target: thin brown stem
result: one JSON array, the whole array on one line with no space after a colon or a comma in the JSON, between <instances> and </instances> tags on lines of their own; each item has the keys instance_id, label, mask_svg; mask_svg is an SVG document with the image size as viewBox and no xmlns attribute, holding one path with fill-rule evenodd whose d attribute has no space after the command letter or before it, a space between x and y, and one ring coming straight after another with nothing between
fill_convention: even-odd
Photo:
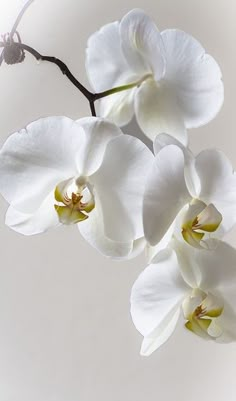
<instances>
[{"instance_id":1,"label":"thin brown stem","mask_svg":"<svg viewBox=\"0 0 236 401\"><path fill-rule=\"evenodd\" d=\"M96 116L95 105L95 101L100 99L122 91L126 91L139 86L143 81L147 79L150 75L144 76L141 80L121 86L110 89L109 90L97 93L93 93L86 88L81 82L76 79L64 62L57 58L52 56L46 56L41 54L33 48L25 44L19 42L19 43L14 42L14 46L16 46L25 51L26 51L35 57L37 61L47 61L56 65L61 70L62 74L66 76L75 87L85 96L89 103L92 116ZM6 43L0 41L0 48L6 46Z\"/></svg>"}]
</instances>

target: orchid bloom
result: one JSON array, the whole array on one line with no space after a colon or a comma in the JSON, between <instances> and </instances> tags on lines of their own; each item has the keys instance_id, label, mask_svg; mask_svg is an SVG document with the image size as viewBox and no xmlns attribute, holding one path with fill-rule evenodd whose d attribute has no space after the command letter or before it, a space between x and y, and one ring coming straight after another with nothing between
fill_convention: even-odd
<instances>
[{"instance_id":1,"label":"orchid bloom","mask_svg":"<svg viewBox=\"0 0 236 401\"><path fill-rule=\"evenodd\" d=\"M105 255L116 258L127 257L139 250L143 242L142 205L146 174L153 159L153 154L143 143L136 138L128 135L124 135L118 127L100 118L89 117L75 121L65 117L50 117L35 121L19 132L12 134L7 140L0 153L0 191L10 205L6 217L6 224L14 230L25 235L31 235L41 233L63 224L76 224L84 238L92 245Z\"/></svg>"},{"instance_id":2,"label":"orchid bloom","mask_svg":"<svg viewBox=\"0 0 236 401\"><path fill-rule=\"evenodd\" d=\"M148 175L144 196L143 211L144 232L148 243L151 247L155 247L153 254L166 247L173 236L180 240L184 241L194 248L214 248L217 244L216 240L220 238L233 227L236 222L236 176L230 162L222 152L212 149L204 150L194 158L190 150L181 145L178 141L166 134L158 135L154 144L155 159Z\"/></svg>"},{"instance_id":3,"label":"orchid bloom","mask_svg":"<svg viewBox=\"0 0 236 401\"><path fill-rule=\"evenodd\" d=\"M211 339L222 343L236 341L236 250L220 241L219 246L212 252L196 249L192 249L186 244L174 240L171 247L160 252L152 262L140 275L133 286L131 296L131 313L133 321L137 329L144 337L140 354L148 356L169 339L179 320L184 328L205 339Z\"/></svg>"},{"instance_id":4,"label":"orchid bloom","mask_svg":"<svg viewBox=\"0 0 236 401\"><path fill-rule=\"evenodd\" d=\"M121 91L100 100L100 114L120 126L127 124L135 114L138 124L147 136L153 140L158 133L166 132L176 138L186 146L187 138L186 129L204 125L213 119L222 106L224 94L220 68L216 62L210 55L206 54L204 49L198 41L186 33L176 29L169 29L159 32L153 21L142 11L142 10L134 9L122 18L121 22L114 22L106 25L90 37L87 47L87 59L86 63L88 77L93 88L97 92L102 92L112 88L125 85L126 91Z\"/></svg>"}]
</instances>

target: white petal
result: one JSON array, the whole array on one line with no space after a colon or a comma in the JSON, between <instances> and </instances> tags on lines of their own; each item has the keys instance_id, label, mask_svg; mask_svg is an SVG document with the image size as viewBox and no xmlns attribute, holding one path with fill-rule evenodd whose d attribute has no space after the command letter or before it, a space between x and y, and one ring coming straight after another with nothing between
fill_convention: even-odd
<instances>
[{"instance_id":1,"label":"white petal","mask_svg":"<svg viewBox=\"0 0 236 401\"><path fill-rule=\"evenodd\" d=\"M178 260L181 273L184 278L185 282L192 288L196 288L200 285L202 281L202 277L201 270L199 266L195 257L196 252L203 252L203 250L197 250L183 241L183 240L180 241L175 238L173 238L170 246L175 250Z\"/></svg>"},{"instance_id":2,"label":"white petal","mask_svg":"<svg viewBox=\"0 0 236 401\"><path fill-rule=\"evenodd\" d=\"M41 233L56 227L60 225L57 214L54 208L54 193L51 193L44 201L37 211L33 214L25 214L16 210L11 205L8 209L6 216L5 224L15 231L21 234L26 235L32 235Z\"/></svg>"},{"instance_id":3,"label":"white petal","mask_svg":"<svg viewBox=\"0 0 236 401\"><path fill-rule=\"evenodd\" d=\"M224 304L224 308L222 314L217 320L217 324L223 329L223 334L216 340L219 342L227 342L236 341L236 307L235 309L236 301L236 250L227 244L219 241L218 247L213 251L197 251L194 256L201 270L202 279L201 277L201 288L211 292L217 296L220 296Z\"/></svg>"},{"instance_id":4,"label":"white petal","mask_svg":"<svg viewBox=\"0 0 236 401\"><path fill-rule=\"evenodd\" d=\"M130 67L125 58L121 48L121 42L119 30L119 22L115 22L106 25L90 37L87 45L86 62L86 68L89 80L92 86L96 92L102 92L109 89L138 81L141 78L135 74ZM133 100L134 90L128 90L123 92L118 93L105 97L98 101L97 106L97 111L99 115L120 126L126 125L132 118L134 113Z\"/></svg>"},{"instance_id":5,"label":"white petal","mask_svg":"<svg viewBox=\"0 0 236 401\"><path fill-rule=\"evenodd\" d=\"M98 170L102 163L103 159L108 143L113 139L123 134L121 130L115 125L101 118L91 117L87 117L81 119L77 121L78 126L81 130L80 135L80 142L79 147L77 144L76 154L77 168L81 175L87 176L91 175Z\"/></svg>"},{"instance_id":6,"label":"white petal","mask_svg":"<svg viewBox=\"0 0 236 401\"><path fill-rule=\"evenodd\" d=\"M167 341L174 331L178 322L180 314L180 309L178 306L176 310L174 309L172 313L166 318L166 321L163 321L161 325L148 336L144 338L141 349L140 354L143 356L149 356L157 349Z\"/></svg>"},{"instance_id":7,"label":"white petal","mask_svg":"<svg viewBox=\"0 0 236 401\"><path fill-rule=\"evenodd\" d=\"M235 288L233 285L231 288L227 289L227 292L224 292L224 309L222 314L217 320L218 325L222 328L222 335L216 339L217 342L222 343L226 343L235 342L236 340L236 312L235 308L236 300L236 293Z\"/></svg>"},{"instance_id":8,"label":"white petal","mask_svg":"<svg viewBox=\"0 0 236 401\"><path fill-rule=\"evenodd\" d=\"M223 234L231 229L236 224L236 175L234 174L232 166L230 162L222 152L212 149L203 151L196 157L195 167L201 183L201 190L199 196L199 198L208 204L213 203L214 205L221 214L223 218L222 222L219 228Z\"/></svg>"},{"instance_id":9,"label":"white petal","mask_svg":"<svg viewBox=\"0 0 236 401\"><path fill-rule=\"evenodd\" d=\"M134 9L124 16L120 24L120 33L122 48L124 54L132 70L141 75L149 73L153 73L157 81L163 76L165 65L164 50L161 36L155 24L142 10Z\"/></svg>"},{"instance_id":10,"label":"white petal","mask_svg":"<svg viewBox=\"0 0 236 401\"><path fill-rule=\"evenodd\" d=\"M95 197L96 202L96 193L100 200L104 222L104 228L106 236L111 239L122 242L130 241L139 238L143 236L142 213L142 206L145 183L147 174L150 166L153 160L153 155L149 149L138 139L127 134L111 140L107 147L103 162L100 168L91 178L91 182L94 184L96 192Z\"/></svg>"},{"instance_id":11,"label":"white petal","mask_svg":"<svg viewBox=\"0 0 236 401\"><path fill-rule=\"evenodd\" d=\"M157 134L165 132L174 137L179 141L186 146L187 144L187 135L181 109L179 108L174 91L169 89L166 85L156 83L153 79L148 79L147 81L143 82L136 92L135 99L135 112L138 123L143 131L153 141Z\"/></svg>"},{"instance_id":12,"label":"white petal","mask_svg":"<svg viewBox=\"0 0 236 401\"><path fill-rule=\"evenodd\" d=\"M41 119L30 124L24 129L19 132L13 134L8 138L3 147L0 154L0 167L1 171L0 182L0 191L9 203L18 210L27 213L33 213L40 205L45 198L54 188L58 182L75 175L77 169L75 157L76 150L80 143L80 130L76 123L65 117L50 117Z\"/></svg>"},{"instance_id":13,"label":"white petal","mask_svg":"<svg viewBox=\"0 0 236 401\"><path fill-rule=\"evenodd\" d=\"M147 244L145 238L143 237L140 238L133 241L133 247L131 252L128 256L128 259L131 259L136 257L145 250L146 244Z\"/></svg>"},{"instance_id":14,"label":"white petal","mask_svg":"<svg viewBox=\"0 0 236 401\"><path fill-rule=\"evenodd\" d=\"M78 224L78 228L82 236L96 249L101 253L106 256L114 259L118 259L127 258L131 253L133 249L133 241L125 242L121 242L113 241L107 237L104 233L104 226L102 216L102 212L97 201L95 208L89 215L88 219Z\"/></svg>"},{"instance_id":15,"label":"white petal","mask_svg":"<svg viewBox=\"0 0 236 401\"><path fill-rule=\"evenodd\" d=\"M224 291L229 289L235 287L236 283L236 249L235 249L223 241L218 241L218 245L214 250L210 251L202 249L191 248L187 243L174 240L171 245L177 254L177 256L182 275L184 279L191 287L195 288L199 287L202 291L209 292L213 294L217 291L222 295L222 299L225 299Z\"/></svg>"},{"instance_id":16,"label":"white petal","mask_svg":"<svg viewBox=\"0 0 236 401\"><path fill-rule=\"evenodd\" d=\"M146 239L152 246L156 245L163 237L181 209L189 201L190 196L186 186L184 174L184 156L182 151L176 145L170 145L162 149L157 155L147 179L144 197L143 215L144 229Z\"/></svg>"},{"instance_id":17,"label":"white petal","mask_svg":"<svg viewBox=\"0 0 236 401\"><path fill-rule=\"evenodd\" d=\"M174 232L175 226L175 220L172 225L169 228L166 233L160 241L154 246L147 244L146 249L146 256L148 264L153 263L155 258L158 254L161 251L169 247Z\"/></svg>"},{"instance_id":18,"label":"white petal","mask_svg":"<svg viewBox=\"0 0 236 401\"><path fill-rule=\"evenodd\" d=\"M131 313L133 321L138 331L145 337L151 338L152 342L157 341L159 336L164 336L166 341L167 337L164 333L166 329L169 336L174 328L171 322L185 295L188 290L187 286L183 280L180 273L178 262L175 252L169 249L168 251L162 251L162 256L156 264L149 265L140 275L133 286L131 294Z\"/></svg>"},{"instance_id":19,"label":"white petal","mask_svg":"<svg viewBox=\"0 0 236 401\"><path fill-rule=\"evenodd\" d=\"M216 249L212 251L202 250L195 250L192 256L198 265L201 272L201 281L199 285L203 291L210 291L213 295L215 289L221 292L223 300L224 298L224 293L227 289L232 287L236 289L236 250L232 247L224 242L218 240L218 245Z\"/></svg>"},{"instance_id":20,"label":"white petal","mask_svg":"<svg viewBox=\"0 0 236 401\"><path fill-rule=\"evenodd\" d=\"M135 88L134 88L105 97L98 101L97 106L97 111L99 115L107 119L117 125L122 126L126 125L130 122L133 117L134 113L134 100Z\"/></svg>"},{"instance_id":21,"label":"white petal","mask_svg":"<svg viewBox=\"0 0 236 401\"><path fill-rule=\"evenodd\" d=\"M223 335L224 330L219 324L218 319L213 319L207 331L208 334L212 337L216 339L219 337Z\"/></svg>"},{"instance_id":22,"label":"white petal","mask_svg":"<svg viewBox=\"0 0 236 401\"><path fill-rule=\"evenodd\" d=\"M195 158L193 154L189 148L185 146L174 137L164 133L156 136L153 144L154 150L155 155L165 146L173 144L179 147L183 151L185 159L185 178L188 189L193 198L198 197L200 190L200 180L195 168Z\"/></svg>"},{"instance_id":23,"label":"white petal","mask_svg":"<svg viewBox=\"0 0 236 401\"><path fill-rule=\"evenodd\" d=\"M217 229L220 224L222 220L222 216L221 215L218 211L213 204L209 204L197 217L198 217L198 222L196 226L197 229L202 230L209 232L213 232Z\"/></svg>"},{"instance_id":24,"label":"white petal","mask_svg":"<svg viewBox=\"0 0 236 401\"><path fill-rule=\"evenodd\" d=\"M212 249L212 245L214 245L214 241L212 242L211 234L217 230L222 220L222 216L215 207L211 204L207 205L203 202L197 199L193 199L188 206L186 210L182 211L180 219L177 220L176 229L179 222L179 231L181 231L182 236L187 243L192 246L198 248ZM209 233L206 237L206 233ZM207 240L210 239L210 242Z\"/></svg>"},{"instance_id":25,"label":"white petal","mask_svg":"<svg viewBox=\"0 0 236 401\"><path fill-rule=\"evenodd\" d=\"M206 54L204 49L198 41L184 32L173 29L168 29L161 33L165 48L166 60L166 71L164 79L171 86L175 88L178 97L178 101L184 116L184 120L187 128L196 127L205 124L213 119L222 106L224 95L223 84L221 80L221 72L217 63L210 55Z\"/></svg>"},{"instance_id":26,"label":"white petal","mask_svg":"<svg viewBox=\"0 0 236 401\"><path fill-rule=\"evenodd\" d=\"M116 86L123 85L137 79L137 78L127 62L122 52L120 35L119 30L119 23L117 20L116 22L108 24L103 27L89 38L87 46L86 57L86 68L89 80L92 86L96 92L99 92L110 89Z\"/></svg>"},{"instance_id":27,"label":"white petal","mask_svg":"<svg viewBox=\"0 0 236 401\"><path fill-rule=\"evenodd\" d=\"M157 155L162 148L169 145L175 145L179 147L180 147L184 154L186 159L194 157L190 149L185 146L179 141L174 137L170 135L165 133L161 133L156 136L153 142L153 144L154 154Z\"/></svg>"},{"instance_id":28,"label":"white petal","mask_svg":"<svg viewBox=\"0 0 236 401\"><path fill-rule=\"evenodd\" d=\"M56 186L60 182L71 177L91 174L99 168L105 152L107 144L110 140L122 134L119 128L110 123L98 118L86 118L75 122L65 117L49 117L31 123L26 129L12 135L8 139L1 150L0 157L0 165L2 173L0 179L0 188L1 192L8 202L17 210L27 214L32 214L38 209L45 198Z\"/></svg>"}]
</instances>

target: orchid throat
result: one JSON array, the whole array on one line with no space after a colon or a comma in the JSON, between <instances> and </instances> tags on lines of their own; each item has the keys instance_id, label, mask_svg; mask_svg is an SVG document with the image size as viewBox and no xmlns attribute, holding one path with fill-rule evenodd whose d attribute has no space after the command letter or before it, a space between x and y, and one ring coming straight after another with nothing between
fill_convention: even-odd
<instances>
[{"instance_id":1,"label":"orchid throat","mask_svg":"<svg viewBox=\"0 0 236 401\"><path fill-rule=\"evenodd\" d=\"M73 178L63 181L58 184L55 189L54 195L57 202L54 206L59 218L60 222L67 225L76 224L87 219L89 216L88 214L94 209L95 205L94 194L93 196L91 185L87 181L85 177L80 177L76 179Z\"/></svg>"}]
</instances>

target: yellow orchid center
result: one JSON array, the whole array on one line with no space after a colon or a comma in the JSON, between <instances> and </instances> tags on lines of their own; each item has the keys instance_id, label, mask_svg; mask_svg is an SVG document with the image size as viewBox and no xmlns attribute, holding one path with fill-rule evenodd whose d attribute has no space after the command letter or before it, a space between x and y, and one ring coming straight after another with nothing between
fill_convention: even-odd
<instances>
[{"instance_id":1,"label":"yellow orchid center","mask_svg":"<svg viewBox=\"0 0 236 401\"><path fill-rule=\"evenodd\" d=\"M185 299L182 306L185 318L188 321L184 324L186 328L199 336L204 337L217 338L222 334L222 330L220 326L218 318L222 315L224 307L222 301L217 298L213 294L204 292L199 289L194 289L189 297Z\"/></svg>"},{"instance_id":2,"label":"yellow orchid center","mask_svg":"<svg viewBox=\"0 0 236 401\"><path fill-rule=\"evenodd\" d=\"M72 178L64 181L58 184L55 189L54 195L57 202L54 206L59 218L60 222L67 225L74 224L78 223L85 220L89 217L88 214L94 209L95 205L94 196L93 196L91 187L87 181L85 177L80 177L76 179Z\"/></svg>"},{"instance_id":3,"label":"yellow orchid center","mask_svg":"<svg viewBox=\"0 0 236 401\"><path fill-rule=\"evenodd\" d=\"M207 233L211 233L216 231L222 221L222 216L213 204L206 205L205 203L199 200L195 199L189 204L189 207L184 217L182 227L182 235L186 242L194 247L199 248L203 247L203 238Z\"/></svg>"}]
</instances>

